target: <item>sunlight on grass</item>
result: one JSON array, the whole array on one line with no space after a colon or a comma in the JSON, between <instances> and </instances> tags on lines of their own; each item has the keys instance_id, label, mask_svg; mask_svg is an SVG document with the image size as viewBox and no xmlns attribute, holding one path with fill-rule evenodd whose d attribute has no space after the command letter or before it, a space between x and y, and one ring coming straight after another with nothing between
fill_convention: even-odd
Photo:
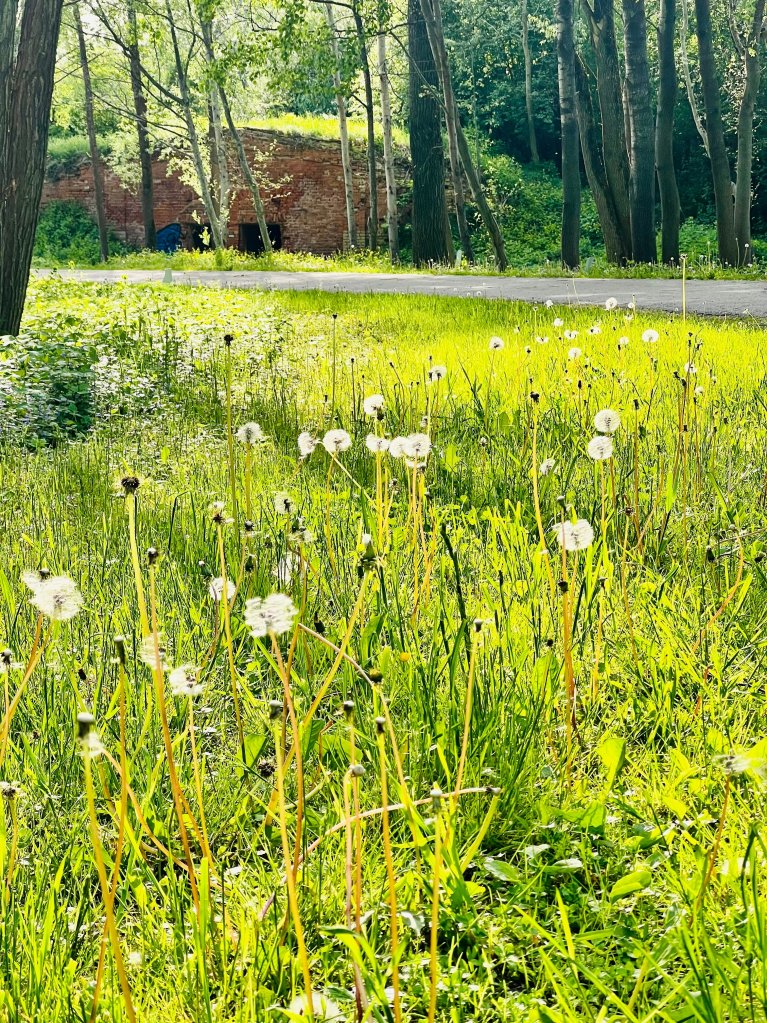
<instances>
[{"instance_id":1,"label":"sunlight on grass","mask_svg":"<svg viewBox=\"0 0 767 1023\"><path fill-rule=\"evenodd\" d=\"M0 350L0 665L2 672L0 863L1 1019L195 1021L317 1020L640 1021L764 1019L767 952L764 810L765 748L765 355L759 325L649 317L625 308L590 310L454 299L80 284L52 279L32 284L22 339Z\"/></svg>"}]
</instances>

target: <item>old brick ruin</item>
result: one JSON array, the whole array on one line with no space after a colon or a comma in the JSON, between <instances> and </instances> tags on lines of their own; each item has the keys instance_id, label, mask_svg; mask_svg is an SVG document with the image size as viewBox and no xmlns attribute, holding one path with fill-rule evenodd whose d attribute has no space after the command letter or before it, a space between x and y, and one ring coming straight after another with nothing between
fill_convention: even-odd
<instances>
[{"instance_id":1,"label":"old brick ruin","mask_svg":"<svg viewBox=\"0 0 767 1023\"><path fill-rule=\"evenodd\" d=\"M340 146L337 140L251 128L241 131L246 151L260 183L268 224L275 248L328 255L349 248ZM177 223L181 229L181 247L199 248L206 221L204 208L194 189L161 158L154 159L154 198L155 222L158 230ZM139 190L126 187L109 166L103 165L107 219L114 234L131 247L142 247L144 234ZM239 174L234 154L229 161L232 195L228 228L228 245L246 252L260 252L261 246L252 199ZM96 219L92 166L86 157L66 173L49 176L44 188L42 205L58 200L78 202ZM365 153L354 151L354 192L359 243L364 245L368 200ZM382 167L379 172L377 207L380 222L385 218L385 190Z\"/></svg>"}]
</instances>

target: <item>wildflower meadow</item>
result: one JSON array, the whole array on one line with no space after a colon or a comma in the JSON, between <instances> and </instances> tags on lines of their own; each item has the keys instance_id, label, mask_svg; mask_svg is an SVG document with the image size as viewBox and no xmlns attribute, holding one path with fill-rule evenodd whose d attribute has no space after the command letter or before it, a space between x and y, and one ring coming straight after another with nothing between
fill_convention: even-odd
<instances>
[{"instance_id":1,"label":"wildflower meadow","mask_svg":"<svg viewBox=\"0 0 767 1023\"><path fill-rule=\"evenodd\" d=\"M758 324L648 315L614 302L593 309L425 297L276 294L169 286L86 285L52 279L32 284L21 334L0 347L0 1021L244 1023L308 1019L349 1023L579 1023L767 1020L766 713L767 414L763 333Z\"/></svg>"}]
</instances>

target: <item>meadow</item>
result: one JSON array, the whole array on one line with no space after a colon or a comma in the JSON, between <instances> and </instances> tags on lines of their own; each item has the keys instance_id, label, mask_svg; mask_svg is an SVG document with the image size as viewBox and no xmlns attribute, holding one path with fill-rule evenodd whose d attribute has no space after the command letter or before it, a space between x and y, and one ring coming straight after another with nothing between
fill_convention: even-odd
<instances>
[{"instance_id":1,"label":"meadow","mask_svg":"<svg viewBox=\"0 0 767 1023\"><path fill-rule=\"evenodd\" d=\"M226 1023L287 1020L592 1023L767 1020L766 783L767 778L765 348L759 323L653 318L626 308L573 309L457 299L243 292L170 286L82 285L53 279L32 284L21 340L0 339L0 744L0 1020Z\"/></svg>"}]
</instances>

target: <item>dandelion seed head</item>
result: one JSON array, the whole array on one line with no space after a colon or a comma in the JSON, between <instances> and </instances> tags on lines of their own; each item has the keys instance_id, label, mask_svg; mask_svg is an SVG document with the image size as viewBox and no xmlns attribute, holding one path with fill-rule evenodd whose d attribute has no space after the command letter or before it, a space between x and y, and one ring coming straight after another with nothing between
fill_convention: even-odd
<instances>
[{"instance_id":1,"label":"dandelion seed head","mask_svg":"<svg viewBox=\"0 0 767 1023\"><path fill-rule=\"evenodd\" d=\"M366 446L371 453L378 454L387 451L390 445L389 440L385 438L376 436L375 434L368 434L366 438Z\"/></svg>"},{"instance_id":2,"label":"dandelion seed head","mask_svg":"<svg viewBox=\"0 0 767 1023\"><path fill-rule=\"evenodd\" d=\"M297 442L301 460L308 458L316 448L318 442L309 431L305 431L298 435Z\"/></svg>"},{"instance_id":3,"label":"dandelion seed head","mask_svg":"<svg viewBox=\"0 0 767 1023\"><path fill-rule=\"evenodd\" d=\"M169 684L172 694L177 697L195 697L201 695L204 687L198 680L199 668L191 663L174 668L169 674Z\"/></svg>"},{"instance_id":4,"label":"dandelion seed head","mask_svg":"<svg viewBox=\"0 0 767 1023\"><path fill-rule=\"evenodd\" d=\"M322 439L322 443L328 453L332 455L336 455L351 448L352 441L348 432L342 429L334 429L327 432Z\"/></svg>"},{"instance_id":5,"label":"dandelion seed head","mask_svg":"<svg viewBox=\"0 0 767 1023\"><path fill-rule=\"evenodd\" d=\"M563 335L565 339L569 341L574 340L578 337L578 330L566 330Z\"/></svg>"},{"instance_id":6,"label":"dandelion seed head","mask_svg":"<svg viewBox=\"0 0 767 1023\"><path fill-rule=\"evenodd\" d=\"M564 320L558 317L553 320L553 321L552 325L556 328L561 328L564 324Z\"/></svg>"},{"instance_id":7,"label":"dandelion seed head","mask_svg":"<svg viewBox=\"0 0 767 1023\"><path fill-rule=\"evenodd\" d=\"M548 335L537 335L535 338L536 343L543 345L549 343L549 339Z\"/></svg>"},{"instance_id":8,"label":"dandelion seed head","mask_svg":"<svg viewBox=\"0 0 767 1023\"><path fill-rule=\"evenodd\" d=\"M365 398L363 405L364 414L375 419L383 409L384 405L384 397L380 394L374 394Z\"/></svg>"},{"instance_id":9,"label":"dandelion seed head","mask_svg":"<svg viewBox=\"0 0 767 1023\"><path fill-rule=\"evenodd\" d=\"M239 427L236 433L237 440L248 446L253 446L265 441L266 437L260 425L255 422L247 422Z\"/></svg>"},{"instance_id":10,"label":"dandelion seed head","mask_svg":"<svg viewBox=\"0 0 767 1023\"><path fill-rule=\"evenodd\" d=\"M600 436L595 437L589 442L587 450L589 457L596 461L606 460L612 457L613 453L613 444L612 439L608 436Z\"/></svg>"},{"instance_id":11,"label":"dandelion seed head","mask_svg":"<svg viewBox=\"0 0 767 1023\"><path fill-rule=\"evenodd\" d=\"M605 302L605 309L608 311L612 311L618 306L618 302L616 298L610 296Z\"/></svg>"},{"instance_id":12,"label":"dandelion seed head","mask_svg":"<svg viewBox=\"0 0 767 1023\"><path fill-rule=\"evenodd\" d=\"M392 439L389 445L389 453L392 458L398 459L404 457L407 451L405 451L407 438L399 436Z\"/></svg>"},{"instance_id":13,"label":"dandelion seed head","mask_svg":"<svg viewBox=\"0 0 767 1023\"><path fill-rule=\"evenodd\" d=\"M538 473L540 477L544 477L550 474L555 469L556 463L555 458L547 458L542 461L539 466Z\"/></svg>"},{"instance_id":14,"label":"dandelion seed head","mask_svg":"<svg viewBox=\"0 0 767 1023\"><path fill-rule=\"evenodd\" d=\"M594 426L596 430L603 434L612 435L619 429L621 422L619 414L611 409L608 408L598 411L594 418Z\"/></svg>"},{"instance_id":15,"label":"dandelion seed head","mask_svg":"<svg viewBox=\"0 0 767 1023\"><path fill-rule=\"evenodd\" d=\"M618 346L619 350L621 350L629 345L629 338L626 336L621 336L618 340Z\"/></svg>"},{"instance_id":16,"label":"dandelion seed head","mask_svg":"<svg viewBox=\"0 0 767 1023\"><path fill-rule=\"evenodd\" d=\"M225 586L226 587L227 599L231 605L236 595L236 585L234 581L230 579L225 579L222 577L214 577L209 580L208 585L208 592L211 599L218 603L223 599Z\"/></svg>"},{"instance_id":17,"label":"dandelion seed head","mask_svg":"<svg viewBox=\"0 0 767 1023\"><path fill-rule=\"evenodd\" d=\"M586 519L579 519L575 522L568 520L557 525L554 531L559 544L567 551L572 552L587 549L594 541L594 530Z\"/></svg>"},{"instance_id":18,"label":"dandelion seed head","mask_svg":"<svg viewBox=\"0 0 767 1023\"><path fill-rule=\"evenodd\" d=\"M498 336L491 336L489 343L489 351L499 351L504 349L504 342L502 338Z\"/></svg>"},{"instance_id":19,"label":"dandelion seed head","mask_svg":"<svg viewBox=\"0 0 767 1023\"><path fill-rule=\"evenodd\" d=\"M162 636L156 638L152 634L142 639L139 649L139 658L153 670L167 669L167 646Z\"/></svg>"},{"instance_id":20,"label":"dandelion seed head","mask_svg":"<svg viewBox=\"0 0 767 1023\"><path fill-rule=\"evenodd\" d=\"M286 491L280 491L275 494L273 499L275 510L278 515L290 515L294 508L294 503L292 498Z\"/></svg>"},{"instance_id":21,"label":"dandelion seed head","mask_svg":"<svg viewBox=\"0 0 767 1023\"><path fill-rule=\"evenodd\" d=\"M642 336L642 340L647 343L653 344L658 342L660 336L658 331L649 327L648 329L643 332Z\"/></svg>"},{"instance_id":22,"label":"dandelion seed head","mask_svg":"<svg viewBox=\"0 0 767 1023\"><path fill-rule=\"evenodd\" d=\"M429 369L427 377L429 383L437 383L447 376L447 367L438 363Z\"/></svg>"},{"instance_id":23,"label":"dandelion seed head","mask_svg":"<svg viewBox=\"0 0 767 1023\"><path fill-rule=\"evenodd\" d=\"M69 620L76 616L83 604L83 598L76 584L70 577L63 576L50 576L40 580L33 592L30 602L44 615L52 620L61 621Z\"/></svg>"},{"instance_id":24,"label":"dandelion seed head","mask_svg":"<svg viewBox=\"0 0 767 1023\"><path fill-rule=\"evenodd\" d=\"M262 638L268 635L280 635L290 630L297 615L298 611L293 601L286 593L275 593L265 598L251 598L246 602L244 612L244 619L254 638Z\"/></svg>"},{"instance_id":25,"label":"dandelion seed head","mask_svg":"<svg viewBox=\"0 0 767 1023\"><path fill-rule=\"evenodd\" d=\"M577 347L571 347L568 352L568 361L575 361L582 356L582 350Z\"/></svg>"}]
</instances>

